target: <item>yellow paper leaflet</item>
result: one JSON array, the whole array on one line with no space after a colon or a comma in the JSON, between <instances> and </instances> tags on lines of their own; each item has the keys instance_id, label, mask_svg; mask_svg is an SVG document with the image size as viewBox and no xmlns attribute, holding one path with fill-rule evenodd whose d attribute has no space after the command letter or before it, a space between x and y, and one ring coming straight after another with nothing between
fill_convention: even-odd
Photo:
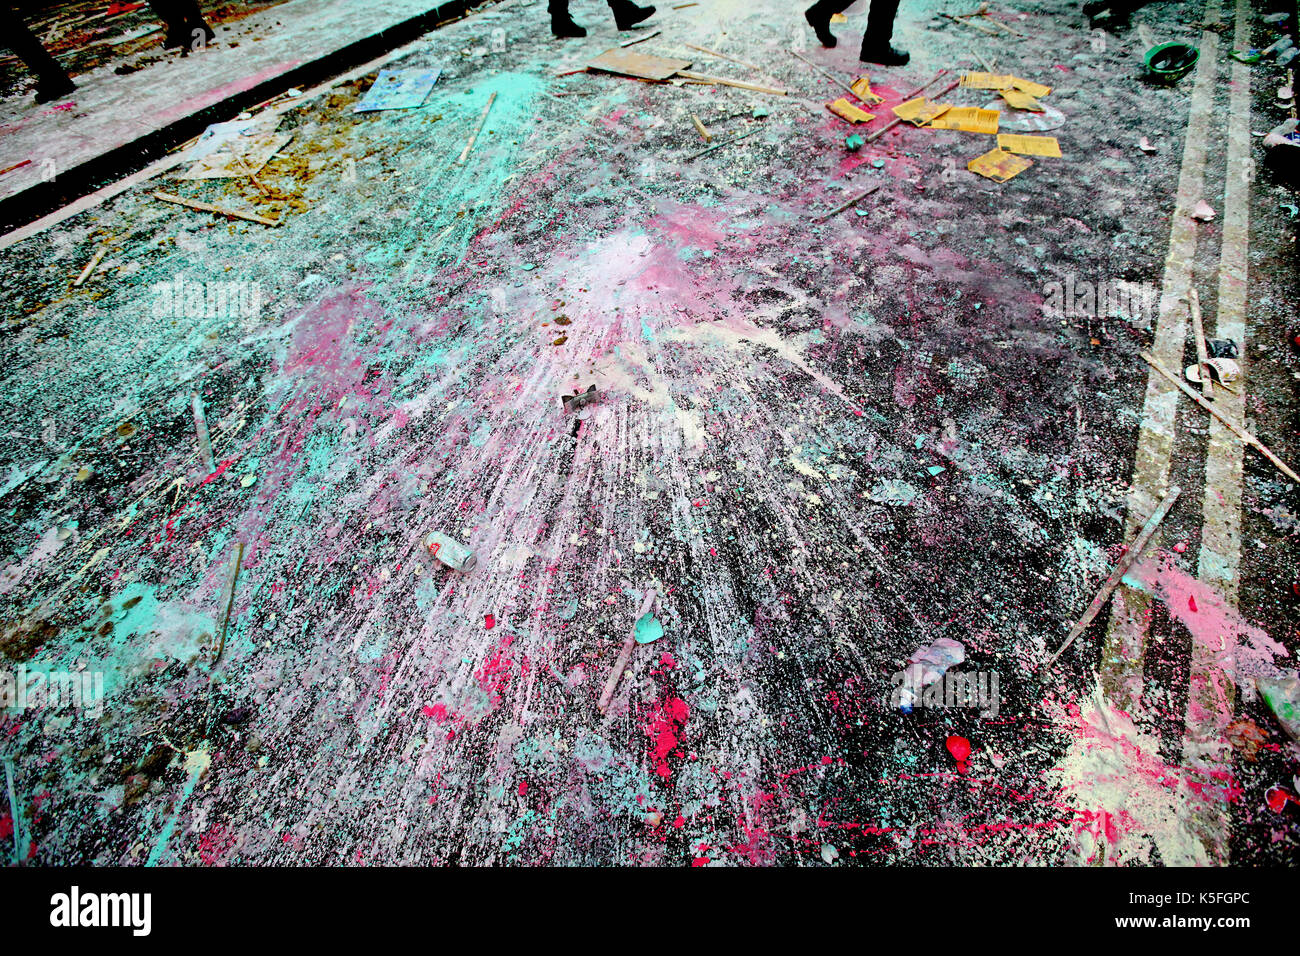
<instances>
[{"instance_id":1,"label":"yellow paper leaflet","mask_svg":"<svg viewBox=\"0 0 1300 956\"><path fill-rule=\"evenodd\" d=\"M867 103L874 105L882 102L883 98L878 95L873 93L870 87L870 81L868 76L861 76L852 83L850 88L857 97Z\"/></svg>"},{"instance_id":2,"label":"yellow paper leaflet","mask_svg":"<svg viewBox=\"0 0 1300 956\"><path fill-rule=\"evenodd\" d=\"M927 102L924 97L918 97L892 107L893 111L898 118L913 123L918 126L922 126L951 109L951 105Z\"/></svg>"},{"instance_id":3,"label":"yellow paper leaflet","mask_svg":"<svg viewBox=\"0 0 1300 956\"><path fill-rule=\"evenodd\" d=\"M1051 93L1052 87L1044 85L1031 81L1016 77L1012 77L1010 85L1015 89L1037 98L1045 97Z\"/></svg>"},{"instance_id":4,"label":"yellow paper leaflet","mask_svg":"<svg viewBox=\"0 0 1300 956\"><path fill-rule=\"evenodd\" d=\"M1043 112L1045 108L1032 96L1016 89L1000 90L1000 94L1012 108L1037 112Z\"/></svg>"},{"instance_id":5,"label":"yellow paper leaflet","mask_svg":"<svg viewBox=\"0 0 1300 956\"><path fill-rule=\"evenodd\" d=\"M874 118L874 114L866 112L853 105L845 98L841 97L832 103L827 104L827 108L837 115L853 123L863 123L868 122Z\"/></svg>"},{"instance_id":6,"label":"yellow paper leaflet","mask_svg":"<svg viewBox=\"0 0 1300 956\"><path fill-rule=\"evenodd\" d=\"M1034 165L1033 160L1004 151L998 147L968 162L968 170L999 182L1004 182Z\"/></svg>"},{"instance_id":7,"label":"yellow paper leaflet","mask_svg":"<svg viewBox=\"0 0 1300 956\"><path fill-rule=\"evenodd\" d=\"M1035 136L1015 134L999 134L997 140L999 148L1017 154L1060 158L1062 154L1058 141L1055 137L1045 136Z\"/></svg>"},{"instance_id":8,"label":"yellow paper leaflet","mask_svg":"<svg viewBox=\"0 0 1300 956\"><path fill-rule=\"evenodd\" d=\"M984 72L964 73L960 79L960 86L977 89L1000 90L1010 88L1016 78L1010 75L993 74Z\"/></svg>"},{"instance_id":9,"label":"yellow paper leaflet","mask_svg":"<svg viewBox=\"0 0 1300 956\"><path fill-rule=\"evenodd\" d=\"M989 134L997 134L1000 111L968 107L953 107L931 122L930 127L938 129L947 129Z\"/></svg>"}]
</instances>

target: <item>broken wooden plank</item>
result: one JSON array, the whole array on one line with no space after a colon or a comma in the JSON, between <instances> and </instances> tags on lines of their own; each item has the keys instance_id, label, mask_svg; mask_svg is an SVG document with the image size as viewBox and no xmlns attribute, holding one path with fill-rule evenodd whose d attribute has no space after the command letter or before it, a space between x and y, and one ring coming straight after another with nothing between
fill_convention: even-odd
<instances>
[{"instance_id":1,"label":"broken wooden plank","mask_svg":"<svg viewBox=\"0 0 1300 956\"><path fill-rule=\"evenodd\" d=\"M698 132L706 143L712 142L712 135L700 120L696 114L692 113L690 117Z\"/></svg>"},{"instance_id":2,"label":"broken wooden plank","mask_svg":"<svg viewBox=\"0 0 1300 956\"><path fill-rule=\"evenodd\" d=\"M1210 402L1214 400L1212 377L1208 365L1209 355L1202 322L1202 315L1199 302L1199 297L1196 289L1192 288L1188 294L1188 299L1197 354L1198 375L1201 381L1203 397Z\"/></svg>"},{"instance_id":3,"label":"broken wooden plank","mask_svg":"<svg viewBox=\"0 0 1300 956\"><path fill-rule=\"evenodd\" d=\"M1144 360L1226 426L1246 444L1256 449L1284 474L1294 481L1300 482L1300 476L1283 462L1255 436L1207 401L1179 377L1167 369L1148 353L1144 352L1140 354Z\"/></svg>"},{"instance_id":4,"label":"broken wooden plank","mask_svg":"<svg viewBox=\"0 0 1300 956\"><path fill-rule=\"evenodd\" d=\"M691 67L691 61L656 56L616 47L605 52L588 62L587 68L616 74L654 81L666 81L679 71Z\"/></svg>"},{"instance_id":5,"label":"broken wooden plank","mask_svg":"<svg viewBox=\"0 0 1300 956\"><path fill-rule=\"evenodd\" d=\"M465 147L455 163L457 165L464 165L474 145L486 122L489 112L498 93L493 92L490 96L485 106L478 123L475 129L471 135Z\"/></svg>"},{"instance_id":6,"label":"broken wooden plank","mask_svg":"<svg viewBox=\"0 0 1300 956\"><path fill-rule=\"evenodd\" d=\"M1139 558L1155 531L1166 516L1181 493L1181 489L1176 486L1171 488L1159 505L1143 526L1133 543L1126 549L1102 587L1097 593L1085 613L1074 626L1061 647L1044 663L1044 669L1051 666L1055 661L1090 625L1134 562Z\"/></svg>"},{"instance_id":7,"label":"broken wooden plank","mask_svg":"<svg viewBox=\"0 0 1300 956\"><path fill-rule=\"evenodd\" d=\"M250 213L234 210L208 203L189 199L173 194L162 192L153 192L154 198L196 210L252 222L273 227L278 225L278 221Z\"/></svg>"}]
</instances>

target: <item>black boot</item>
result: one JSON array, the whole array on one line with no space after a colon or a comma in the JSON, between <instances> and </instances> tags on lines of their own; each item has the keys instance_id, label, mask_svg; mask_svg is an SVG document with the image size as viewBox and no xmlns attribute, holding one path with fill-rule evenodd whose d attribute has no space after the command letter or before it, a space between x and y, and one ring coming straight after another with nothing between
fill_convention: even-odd
<instances>
[{"instance_id":1,"label":"black boot","mask_svg":"<svg viewBox=\"0 0 1300 956\"><path fill-rule=\"evenodd\" d=\"M628 30L634 25L651 17L657 11L654 6L640 7L629 0L609 0L609 4L615 17L616 25L619 30Z\"/></svg>"},{"instance_id":2,"label":"black boot","mask_svg":"<svg viewBox=\"0 0 1300 956\"><path fill-rule=\"evenodd\" d=\"M551 27L553 35L558 38L582 38L587 36L587 31L572 20L568 11L568 0L550 0L548 7L551 18Z\"/></svg>"},{"instance_id":3,"label":"black boot","mask_svg":"<svg viewBox=\"0 0 1300 956\"><path fill-rule=\"evenodd\" d=\"M867 29L864 34L860 57L861 61L890 66L906 65L911 56L905 51L893 47L890 43L894 20L900 0L871 0Z\"/></svg>"},{"instance_id":4,"label":"black boot","mask_svg":"<svg viewBox=\"0 0 1300 956\"><path fill-rule=\"evenodd\" d=\"M837 45L837 39L830 31L830 22L833 11L820 1L805 11L805 18L814 30L818 40L825 47L832 48Z\"/></svg>"},{"instance_id":5,"label":"black boot","mask_svg":"<svg viewBox=\"0 0 1300 956\"><path fill-rule=\"evenodd\" d=\"M65 74L54 76L42 76L38 83L35 98L36 103L41 104L70 95L76 88L75 83Z\"/></svg>"}]
</instances>

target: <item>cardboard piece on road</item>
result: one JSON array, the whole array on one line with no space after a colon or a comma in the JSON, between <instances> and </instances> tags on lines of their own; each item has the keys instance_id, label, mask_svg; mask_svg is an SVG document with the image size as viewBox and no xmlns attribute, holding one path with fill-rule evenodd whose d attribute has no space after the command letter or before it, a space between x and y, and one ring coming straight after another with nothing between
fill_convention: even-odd
<instances>
[{"instance_id":1,"label":"cardboard piece on road","mask_svg":"<svg viewBox=\"0 0 1300 956\"><path fill-rule=\"evenodd\" d=\"M1014 134L998 134L997 140L999 148L1009 152L1025 155L1060 158L1062 154L1058 141L1055 137Z\"/></svg>"},{"instance_id":2,"label":"cardboard piece on road","mask_svg":"<svg viewBox=\"0 0 1300 956\"><path fill-rule=\"evenodd\" d=\"M942 104L926 101L925 97L918 97L892 107L893 111L898 118L912 123L917 126L922 126L947 112L951 108L951 104Z\"/></svg>"},{"instance_id":3,"label":"cardboard piece on road","mask_svg":"<svg viewBox=\"0 0 1300 956\"><path fill-rule=\"evenodd\" d=\"M1010 85L1015 89L1037 98L1045 97L1051 93L1052 87L1018 77L1012 77Z\"/></svg>"},{"instance_id":4,"label":"cardboard piece on road","mask_svg":"<svg viewBox=\"0 0 1300 956\"><path fill-rule=\"evenodd\" d=\"M1011 75L995 74L984 72L963 73L959 82L962 87L978 89L1003 90L1011 87L1016 78Z\"/></svg>"},{"instance_id":5,"label":"cardboard piece on road","mask_svg":"<svg viewBox=\"0 0 1300 956\"><path fill-rule=\"evenodd\" d=\"M292 134L266 133L255 133L247 136L240 135L229 137L219 146L201 157L185 172L176 177L182 179L235 178L258 173L274 155L284 148L292 138Z\"/></svg>"},{"instance_id":6,"label":"cardboard piece on road","mask_svg":"<svg viewBox=\"0 0 1300 956\"><path fill-rule=\"evenodd\" d=\"M657 81L667 80L679 71L688 69L691 65L691 61L667 58L616 47L605 52L587 63L588 69Z\"/></svg>"},{"instance_id":7,"label":"cardboard piece on road","mask_svg":"<svg viewBox=\"0 0 1300 956\"><path fill-rule=\"evenodd\" d=\"M1033 160L1005 151L998 147L968 162L968 170L999 182L1005 182L1034 165Z\"/></svg>"},{"instance_id":8,"label":"cardboard piece on road","mask_svg":"<svg viewBox=\"0 0 1300 956\"><path fill-rule=\"evenodd\" d=\"M1000 111L973 107L953 107L929 123L930 127L937 129L947 129L988 134L997 134Z\"/></svg>"},{"instance_id":9,"label":"cardboard piece on road","mask_svg":"<svg viewBox=\"0 0 1300 956\"><path fill-rule=\"evenodd\" d=\"M1032 96L1019 90L1007 89L999 92L1002 97L1012 108L1036 112L1044 112L1044 107Z\"/></svg>"},{"instance_id":10,"label":"cardboard piece on road","mask_svg":"<svg viewBox=\"0 0 1300 956\"><path fill-rule=\"evenodd\" d=\"M850 87L851 91L862 101L871 105L875 105L883 102L883 98L875 93L871 90L869 76L863 75L854 80Z\"/></svg>"},{"instance_id":11,"label":"cardboard piece on road","mask_svg":"<svg viewBox=\"0 0 1300 956\"><path fill-rule=\"evenodd\" d=\"M866 112L853 105L846 98L842 97L827 105L829 110L852 123L866 123L874 119L874 114Z\"/></svg>"},{"instance_id":12,"label":"cardboard piece on road","mask_svg":"<svg viewBox=\"0 0 1300 956\"><path fill-rule=\"evenodd\" d=\"M396 109L416 108L422 105L441 74L440 67L428 70L408 70L400 71L380 70L376 79L361 101L354 108L354 113Z\"/></svg>"}]
</instances>

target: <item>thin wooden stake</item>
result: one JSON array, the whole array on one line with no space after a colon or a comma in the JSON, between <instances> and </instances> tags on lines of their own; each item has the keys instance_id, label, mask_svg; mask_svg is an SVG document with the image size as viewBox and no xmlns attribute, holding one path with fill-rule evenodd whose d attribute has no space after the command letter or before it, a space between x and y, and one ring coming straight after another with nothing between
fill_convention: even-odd
<instances>
[{"instance_id":1,"label":"thin wooden stake","mask_svg":"<svg viewBox=\"0 0 1300 956\"><path fill-rule=\"evenodd\" d=\"M214 664L219 660L224 650L226 632L231 611L236 584L242 560L245 545L241 542L236 542L226 586L224 606L218 626L217 644L215 648L212 660Z\"/></svg>"},{"instance_id":2,"label":"thin wooden stake","mask_svg":"<svg viewBox=\"0 0 1300 956\"><path fill-rule=\"evenodd\" d=\"M642 37L636 37L620 43L620 46L625 48L643 42L661 34L662 30L657 30Z\"/></svg>"},{"instance_id":3,"label":"thin wooden stake","mask_svg":"<svg viewBox=\"0 0 1300 956\"><path fill-rule=\"evenodd\" d=\"M856 92L846 83L806 57L794 50L789 50L790 53L810 66L850 94L865 104L867 101L858 96Z\"/></svg>"},{"instance_id":4,"label":"thin wooden stake","mask_svg":"<svg viewBox=\"0 0 1300 956\"><path fill-rule=\"evenodd\" d=\"M154 192L154 198L186 207L195 210L253 222L272 227L279 225L277 221L254 214L230 209L164 192Z\"/></svg>"},{"instance_id":5,"label":"thin wooden stake","mask_svg":"<svg viewBox=\"0 0 1300 956\"><path fill-rule=\"evenodd\" d=\"M1294 481L1300 482L1300 476L1283 462L1255 436L1207 401L1180 378L1163 366L1149 353L1144 352L1140 354L1144 360L1226 426L1246 444L1256 449L1284 474Z\"/></svg>"},{"instance_id":6,"label":"thin wooden stake","mask_svg":"<svg viewBox=\"0 0 1300 956\"><path fill-rule=\"evenodd\" d=\"M696 115L693 112L690 117L700 135L706 143L712 142L712 135Z\"/></svg>"},{"instance_id":7,"label":"thin wooden stake","mask_svg":"<svg viewBox=\"0 0 1300 956\"><path fill-rule=\"evenodd\" d=\"M878 183L870 188L837 207L814 218L813 222L821 222L833 217L857 204L858 202L872 194L880 188L880 184Z\"/></svg>"},{"instance_id":8,"label":"thin wooden stake","mask_svg":"<svg viewBox=\"0 0 1300 956\"><path fill-rule=\"evenodd\" d=\"M456 165L463 165L466 161L476 141L486 122L489 112L496 97L497 93L493 92L490 96L488 101L483 111L479 122L476 128L470 137L464 149L456 161Z\"/></svg>"},{"instance_id":9,"label":"thin wooden stake","mask_svg":"<svg viewBox=\"0 0 1300 956\"><path fill-rule=\"evenodd\" d=\"M761 73L765 72L762 67L711 49L687 43L683 43L684 46L706 54L713 57L736 63Z\"/></svg>"},{"instance_id":10,"label":"thin wooden stake","mask_svg":"<svg viewBox=\"0 0 1300 956\"><path fill-rule=\"evenodd\" d=\"M1084 615L1074 626L1063 644L1044 664L1044 669L1051 666L1056 660L1088 627L1103 607L1128 570L1144 550L1153 534L1181 493L1181 488L1172 487L1142 528L1133 543L1127 548L1102 587L1097 593Z\"/></svg>"},{"instance_id":11,"label":"thin wooden stake","mask_svg":"<svg viewBox=\"0 0 1300 956\"><path fill-rule=\"evenodd\" d=\"M1198 376L1201 381L1203 395L1207 401L1214 401L1212 377L1208 365L1208 350L1205 338L1199 301L1199 297L1197 292L1194 288L1189 290L1188 298L1198 359Z\"/></svg>"},{"instance_id":12,"label":"thin wooden stake","mask_svg":"<svg viewBox=\"0 0 1300 956\"><path fill-rule=\"evenodd\" d=\"M109 248L106 242L95 254L73 283L73 287L80 287L90 275L106 254Z\"/></svg>"},{"instance_id":13,"label":"thin wooden stake","mask_svg":"<svg viewBox=\"0 0 1300 956\"><path fill-rule=\"evenodd\" d=\"M207 424L202 401L196 390L192 394L192 408L201 460L205 469L205 476L210 475L216 470L211 447L209 429Z\"/></svg>"},{"instance_id":14,"label":"thin wooden stake","mask_svg":"<svg viewBox=\"0 0 1300 956\"><path fill-rule=\"evenodd\" d=\"M679 70L676 75L695 82L723 85L752 91L778 95L787 95L788 91L784 89L745 82L728 78L696 73L688 70Z\"/></svg>"},{"instance_id":15,"label":"thin wooden stake","mask_svg":"<svg viewBox=\"0 0 1300 956\"><path fill-rule=\"evenodd\" d=\"M733 137L720 143L715 144L690 156L686 157L686 161L690 161L718 149L725 147L754 134L760 131L762 126L744 133Z\"/></svg>"},{"instance_id":16,"label":"thin wooden stake","mask_svg":"<svg viewBox=\"0 0 1300 956\"><path fill-rule=\"evenodd\" d=\"M626 669L636 645L635 636L635 621L634 626L625 643L608 678L598 701L598 710L603 714L606 710L616 689L622 674ZM657 593L652 589L648 589L636 619L638 621L652 609Z\"/></svg>"}]
</instances>

